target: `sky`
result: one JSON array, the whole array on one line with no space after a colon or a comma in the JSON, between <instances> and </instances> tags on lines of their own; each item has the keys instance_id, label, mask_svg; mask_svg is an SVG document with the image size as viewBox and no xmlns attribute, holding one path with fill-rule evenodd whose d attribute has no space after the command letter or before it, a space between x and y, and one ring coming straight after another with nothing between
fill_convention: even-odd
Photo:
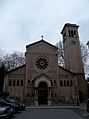
<instances>
[{"instance_id":1,"label":"sky","mask_svg":"<svg viewBox=\"0 0 89 119\"><path fill-rule=\"evenodd\" d=\"M80 41L86 45L86 44L89 39L89 0L0 0L0 49L5 53L10 53L14 51L25 52L26 48L26 45L41 40L41 36L43 35L45 40L54 45L61 40L62 40L62 35L60 34L63 27L65 23L73 23L79 25L79 35Z\"/></svg>"}]
</instances>

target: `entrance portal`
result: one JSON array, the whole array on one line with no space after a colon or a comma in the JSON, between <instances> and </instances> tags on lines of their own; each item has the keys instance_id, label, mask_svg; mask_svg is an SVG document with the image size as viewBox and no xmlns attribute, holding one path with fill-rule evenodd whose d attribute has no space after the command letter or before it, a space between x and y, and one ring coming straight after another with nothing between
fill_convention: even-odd
<instances>
[{"instance_id":1,"label":"entrance portal","mask_svg":"<svg viewBox=\"0 0 89 119\"><path fill-rule=\"evenodd\" d=\"M47 83L45 82L40 82L38 88L38 104L48 104L48 98L47 100L48 96L48 92Z\"/></svg>"}]
</instances>

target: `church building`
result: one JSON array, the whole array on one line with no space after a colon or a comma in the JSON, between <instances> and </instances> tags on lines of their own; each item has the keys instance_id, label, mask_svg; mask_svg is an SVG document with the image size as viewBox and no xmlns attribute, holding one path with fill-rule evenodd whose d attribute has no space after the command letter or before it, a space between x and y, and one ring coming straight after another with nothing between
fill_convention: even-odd
<instances>
[{"instance_id":1,"label":"church building","mask_svg":"<svg viewBox=\"0 0 89 119\"><path fill-rule=\"evenodd\" d=\"M86 87L84 71L83 64L81 56L80 45L78 32L78 28L79 26L75 24L66 23L63 28L61 32L61 33L63 37L64 59L65 63L65 68L62 67L58 65L58 48L55 46L43 40L43 38L39 41L33 43L26 46L26 51L25 55L26 59L26 63L23 65L7 72L5 79L3 91L8 92L9 92L9 97L16 97L20 98L32 105L32 104L38 106L42 104L43 105L52 105L64 103L71 103L76 104L82 102L86 100Z\"/></svg>"}]
</instances>

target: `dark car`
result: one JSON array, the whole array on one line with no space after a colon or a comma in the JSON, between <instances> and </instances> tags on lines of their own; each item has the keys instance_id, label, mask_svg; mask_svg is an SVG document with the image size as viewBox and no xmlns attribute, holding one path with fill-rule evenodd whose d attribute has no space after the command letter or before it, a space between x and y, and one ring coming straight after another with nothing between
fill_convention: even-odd
<instances>
[{"instance_id":1,"label":"dark car","mask_svg":"<svg viewBox=\"0 0 89 119\"><path fill-rule=\"evenodd\" d=\"M9 106L4 106L0 105L0 119L4 119L8 118L12 115L13 109Z\"/></svg>"},{"instance_id":2,"label":"dark car","mask_svg":"<svg viewBox=\"0 0 89 119\"><path fill-rule=\"evenodd\" d=\"M87 112L89 112L89 98L87 101Z\"/></svg>"},{"instance_id":3,"label":"dark car","mask_svg":"<svg viewBox=\"0 0 89 119\"><path fill-rule=\"evenodd\" d=\"M15 100L17 99L6 98L5 100L10 103L14 103L14 104L18 105L19 109L19 111L23 111L26 107L25 104L22 103L22 102Z\"/></svg>"},{"instance_id":4,"label":"dark car","mask_svg":"<svg viewBox=\"0 0 89 119\"><path fill-rule=\"evenodd\" d=\"M7 101L4 99L0 98L0 104L3 106L9 106L13 109L13 113L15 113L19 111L19 106L17 104L11 103Z\"/></svg>"}]
</instances>

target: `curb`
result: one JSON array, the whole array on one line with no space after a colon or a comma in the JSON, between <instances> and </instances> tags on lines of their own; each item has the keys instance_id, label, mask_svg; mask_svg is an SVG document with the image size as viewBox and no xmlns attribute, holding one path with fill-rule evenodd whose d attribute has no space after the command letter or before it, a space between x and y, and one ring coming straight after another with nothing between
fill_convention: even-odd
<instances>
[{"instance_id":1,"label":"curb","mask_svg":"<svg viewBox=\"0 0 89 119\"><path fill-rule=\"evenodd\" d=\"M25 107L28 109L80 109L80 107L78 106L37 106L39 107L34 106Z\"/></svg>"}]
</instances>

